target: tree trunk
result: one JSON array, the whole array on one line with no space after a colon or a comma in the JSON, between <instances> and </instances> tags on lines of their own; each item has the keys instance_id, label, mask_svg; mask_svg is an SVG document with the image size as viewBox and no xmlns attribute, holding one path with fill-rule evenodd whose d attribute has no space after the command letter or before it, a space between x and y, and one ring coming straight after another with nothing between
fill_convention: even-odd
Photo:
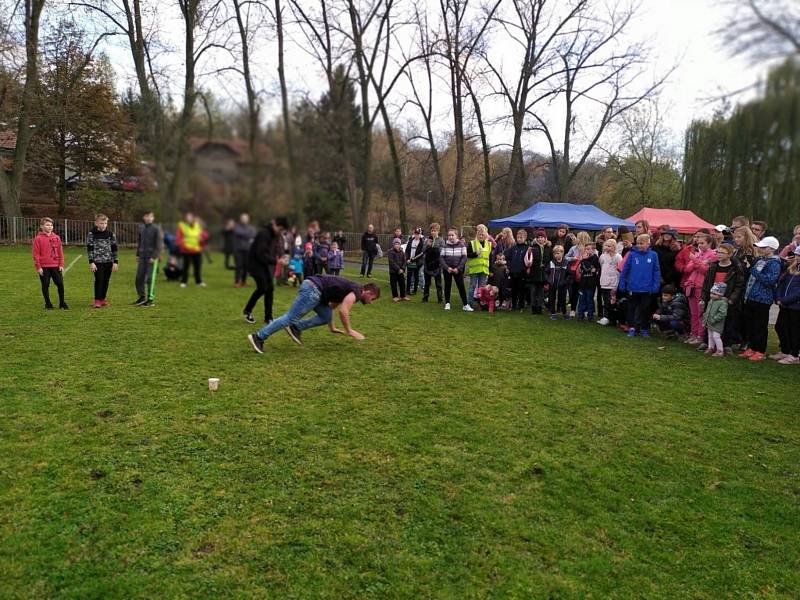
<instances>
[{"instance_id":1,"label":"tree trunk","mask_svg":"<svg viewBox=\"0 0 800 600\"><path fill-rule=\"evenodd\" d=\"M467 88L473 103L480 136L482 152L483 166L483 211L489 218L493 213L492 195L492 185L490 155L490 149L482 117L480 104L470 84Z\"/></svg>"},{"instance_id":2,"label":"tree trunk","mask_svg":"<svg viewBox=\"0 0 800 600\"><path fill-rule=\"evenodd\" d=\"M278 42L278 71L281 95L282 115L284 131L284 139L286 147L289 173L289 191L295 210L299 210L300 205L298 177L298 172L294 149L288 97L288 92L285 74L284 53L284 38L282 14L282 8L279 0L275 0L275 9L276 27Z\"/></svg>"},{"instance_id":3,"label":"tree trunk","mask_svg":"<svg viewBox=\"0 0 800 600\"><path fill-rule=\"evenodd\" d=\"M403 231L408 231L408 225L406 204L402 168L394 134L385 105L384 101L380 99L380 108L384 123L392 162L395 185L397 195L400 224Z\"/></svg>"}]
</instances>

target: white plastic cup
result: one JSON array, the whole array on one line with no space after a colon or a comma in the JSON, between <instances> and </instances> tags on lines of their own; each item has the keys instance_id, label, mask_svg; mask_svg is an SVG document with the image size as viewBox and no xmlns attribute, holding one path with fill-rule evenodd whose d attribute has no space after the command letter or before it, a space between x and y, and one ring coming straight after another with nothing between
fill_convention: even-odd
<instances>
[{"instance_id":1,"label":"white plastic cup","mask_svg":"<svg viewBox=\"0 0 800 600\"><path fill-rule=\"evenodd\" d=\"M220 379L218 378L209 378L208 381L208 387L210 391L217 391L219 386Z\"/></svg>"}]
</instances>

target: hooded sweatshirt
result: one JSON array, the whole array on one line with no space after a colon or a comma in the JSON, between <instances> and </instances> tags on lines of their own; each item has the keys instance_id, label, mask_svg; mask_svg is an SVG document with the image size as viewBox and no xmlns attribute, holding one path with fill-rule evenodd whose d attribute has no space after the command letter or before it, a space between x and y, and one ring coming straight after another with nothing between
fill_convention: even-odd
<instances>
[{"instance_id":1,"label":"hooded sweatshirt","mask_svg":"<svg viewBox=\"0 0 800 600\"><path fill-rule=\"evenodd\" d=\"M35 268L37 270L43 268L64 267L64 259L63 250L60 237L54 232L48 235L40 231L33 241L32 252Z\"/></svg>"},{"instance_id":2,"label":"hooded sweatshirt","mask_svg":"<svg viewBox=\"0 0 800 600\"><path fill-rule=\"evenodd\" d=\"M768 257L760 257L754 263L751 269L745 292L745 300L770 305L774 302L776 286L781 270L781 259L775 255Z\"/></svg>"},{"instance_id":3,"label":"hooded sweatshirt","mask_svg":"<svg viewBox=\"0 0 800 600\"><path fill-rule=\"evenodd\" d=\"M513 246L505 250L505 254L509 273L512 277L520 277L525 275L526 271L525 259L528 249L527 243L517 243Z\"/></svg>"},{"instance_id":4,"label":"hooded sweatshirt","mask_svg":"<svg viewBox=\"0 0 800 600\"><path fill-rule=\"evenodd\" d=\"M643 251L635 246L626 257L619 281L619 290L635 293L649 293L654 294L659 292L661 279L658 255L653 251L649 249Z\"/></svg>"},{"instance_id":5,"label":"hooded sweatshirt","mask_svg":"<svg viewBox=\"0 0 800 600\"><path fill-rule=\"evenodd\" d=\"M781 302L781 308L800 311L800 274L793 274L786 270L779 281L776 291L776 300Z\"/></svg>"}]
</instances>

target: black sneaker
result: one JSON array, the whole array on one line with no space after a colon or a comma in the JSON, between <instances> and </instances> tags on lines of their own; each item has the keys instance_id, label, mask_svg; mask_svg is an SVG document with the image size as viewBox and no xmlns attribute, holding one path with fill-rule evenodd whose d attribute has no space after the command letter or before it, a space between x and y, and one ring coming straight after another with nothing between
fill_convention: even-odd
<instances>
[{"instance_id":1,"label":"black sneaker","mask_svg":"<svg viewBox=\"0 0 800 600\"><path fill-rule=\"evenodd\" d=\"M292 340L299 345L303 345L301 337L301 331L297 327L293 325L288 325L285 329Z\"/></svg>"},{"instance_id":2,"label":"black sneaker","mask_svg":"<svg viewBox=\"0 0 800 600\"><path fill-rule=\"evenodd\" d=\"M147 299L143 296L140 296L131 304L136 305L141 305L145 303Z\"/></svg>"},{"instance_id":3,"label":"black sneaker","mask_svg":"<svg viewBox=\"0 0 800 600\"><path fill-rule=\"evenodd\" d=\"M64 310L68 310L69 308L67 304L68 303L63 302L59 304L59 309Z\"/></svg>"},{"instance_id":4,"label":"black sneaker","mask_svg":"<svg viewBox=\"0 0 800 600\"><path fill-rule=\"evenodd\" d=\"M147 300L138 306L145 307L151 307L155 306L155 304L153 300L148 300L150 299Z\"/></svg>"},{"instance_id":5,"label":"black sneaker","mask_svg":"<svg viewBox=\"0 0 800 600\"><path fill-rule=\"evenodd\" d=\"M53 310L54 308L55 307L51 304L48 304L44 306L45 310Z\"/></svg>"},{"instance_id":6,"label":"black sneaker","mask_svg":"<svg viewBox=\"0 0 800 600\"><path fill-rule=\"evenodd\" d=\"M250 334L246 337L255 351L260 354L263 354L263 340L259 339L256 334Z\"/></svg>"},{"instance_id":7,"label":"black sneaker","mask_svg":"<svg viewBox=\"0 0 800 600\"><path fill-rule=\"evenodd\" d=\"M247 312L243 312L243 315L244 319L247 323L254 324L255 320L252 314L252 313Z\"/></svg>"}]
</instances>

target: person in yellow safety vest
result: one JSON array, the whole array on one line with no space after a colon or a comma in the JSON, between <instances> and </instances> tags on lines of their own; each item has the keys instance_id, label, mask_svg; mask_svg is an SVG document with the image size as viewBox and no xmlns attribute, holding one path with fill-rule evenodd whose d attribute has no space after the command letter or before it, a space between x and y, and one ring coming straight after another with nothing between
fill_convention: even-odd
<instances>
[{"instance_id":1,"label":"person in yellow safety vest","mask_svg":"<svg viewBox=\"0 0 800 600\"><path fill-rule=\"evenodd\" d=\"M470 278L470 283L468 295L468 299L471 305L476 299L476 293L479 288L486 285L490 271L490 260L492 249L492 243L489 238L488 231L485 225L479 224L476 228L476 238L469 243L467 247L467 273Z\"/></svg>"},{"instance_id":2,"label":"person in yellow safety vest","mask_svg":"<svg viewBox=\"0 0 800 600\"><path fill-rule=\"evenodd\" d=\"M185 289L188 280L189 266L193 264L194 270L194 276L196 284L205 288L201 273L202 255L203 227L191 212L187 212L183 220L178 223L176 235L176 240L183 262L183 269L180 286Z\"/></svg>"}]
</instances>

